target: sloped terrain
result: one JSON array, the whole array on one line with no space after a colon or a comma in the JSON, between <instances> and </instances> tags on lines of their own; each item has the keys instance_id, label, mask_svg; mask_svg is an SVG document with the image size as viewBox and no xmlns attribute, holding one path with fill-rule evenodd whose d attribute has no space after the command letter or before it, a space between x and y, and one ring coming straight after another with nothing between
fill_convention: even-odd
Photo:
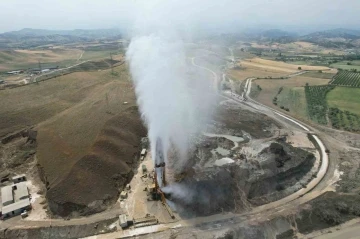
<instances>
[{"instance_id":1,"label":"sloped terrain","mask_svg":"<svg viewBox=\"0 0 360 239\"><path fill-rule=\"evenodd\" d=\"M133 174L132 167L137 161L138 155L140 151L139 145L141 138L146 135L146 131L142 124L135 106L115 116L106 122L104 127L96 139L95 142L87 154L77 161L65 178L48 190L47 196L51 210L60 215L65 216L74 211L79 211L82 213L91 213L105 209L107 203L112 202L117 199L120 191L131 178Z\"/></svg>"},{"instance_id":2,"label":"sloped terrain","mask_svg":"<svg viewBox=\"0 0 360 239\"><path fill-rule=\"evenodd\" d=\"M48 205L54 214L66 216L73 212L80 210L83 214L100 211L115 200L119 192L132 174L135 157L139 150L140 140L146 133L136 106L136 99L127 69L127 65L115 66L113 75L110 70L92 72L81 72L73 73L43 82L22 87L0 91L0 138L31 127L37 132L36 157L41 178L47 189Z\"/></svg>"}]
</instances>

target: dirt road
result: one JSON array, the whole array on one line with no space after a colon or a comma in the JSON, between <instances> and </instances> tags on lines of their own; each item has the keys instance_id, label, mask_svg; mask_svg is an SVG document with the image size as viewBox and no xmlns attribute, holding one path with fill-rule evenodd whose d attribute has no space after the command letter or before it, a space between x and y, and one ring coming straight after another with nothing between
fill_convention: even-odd
<instances>
[{"instance_id":1,"label":"dirt road","mask_svg":"<svg viewBox=\"0 0 360 239\"><path fill-rule=\"evenodd\" d=\"M320 190L315 190L316 187L323 178L327 172L328 166L328 156L325 151L325 147L322 141L313 133L314 138L319 146L321 155L321 165L317 177L312 180L306 187L280 200L254 208L252 211L241 214L225 213L227 214L219 214L206 217L201 217L188 220L181 220L176 223L155 226L139 229L115 232L109 234L90 237L91 239L110 238L121 238L142 235L166 230L174 228L187 227L204 227L205 230L213 230L229 226L229 224L233 224L240 223L251 218L253 220L265 219L272 215L291 209L309 201L321 195L324 191ZM277 111L263 105L250 98L251 86L251 80L247 79L243 94L241 100L220 94L220 96L226 99L230 99L245 106L250 107L262 113L264 113L270 116L276 120L288 121L291 125L307 132L312 133L310 127ZM196 64L195 58L192 58L192 65L209 72L213 75L213 79L214 91L219 95L218 82L220 78L215 71L206 67ZM243 101L246 97L247 101Z\"/></svg>"}]
</instances>

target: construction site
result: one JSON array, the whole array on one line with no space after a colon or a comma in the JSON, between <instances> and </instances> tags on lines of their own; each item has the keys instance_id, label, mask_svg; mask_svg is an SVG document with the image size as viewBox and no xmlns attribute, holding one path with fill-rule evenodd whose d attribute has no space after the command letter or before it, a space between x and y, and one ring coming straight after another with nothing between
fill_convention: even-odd
<instances>
[{"instance_id":1,"label":"construction site","mask_svg":"<svg viewBox=\"0 0 360 239\"><path fill-rule=\"evenodd\" d=\"M172 223L181 220L213 215L226 212L237 213L243 213L256 207L276 201L294 193L305 187L316 175L320 166L320 155L313 143L306 133L288 127L277 122L265 115L252 112L241 108L233 102L225 100L220 102L219 109L213 122L207 126L207 131L194 139L195 145L189 153L189 159L183 167L174 166L178 161L176 150L165 153L160 138L156 142L156 152L150 152L145 156L141 154L141 159L137 172L120 196L120 207L128 222L123 224L124 229L133 226L137 228L143 226ZM244 126L249 120L257 127ZM165 155L169 156L165 162Z\"/></svg>"},{"instance_id":2,"label":"construction site","mask_svg":"<svg viewBox=\"0 0 360 239\"><path fill-rule=\"evenodd\" d=\"M210 81L208 72L196 66L206 61L189 61L187 73L191 80L202 79L211 86L204 96L222 94L211 101L212 117L196 134L190 134L186 150L181 151L182 142L176 143L176 137L168 140L161 136L155 138L141 119L135 96L123 65L114 68L115 72L121 72L123 80L99 81L91 77L94 85L89 88L88 82L84 83L84 96L69 104L66 114L53 117L34 128L7 135L2 141L4 160L2 166L12 174L27 173L35 186L30 187L30 193L33 198L24 218L12 217L2 222L3 228L10 228L14 225L26 226L39 225L31 232L34 237L42 237L50 231L43 227L49 224L72 235L63 238L74 238L106 233L114 237L154 232L165 226L195 225L197 221L212 221L217 218L246 214L263 207L270 208L292 198L301 198L316 180L323 164L322 154L313 135L294 123L268 110L261 109L245 99L250 83L246 84L241 97L217 89L220 81ZM221 72L220 66L225 62L229 62L229 68L234 66L234 61L209 54L215 73ZM51 80L43 83L40 87L30 86L32 91L42 92L61 81ZM6 230L8 238L15 238L23 229ZM70 124L81 115L82 130L76 130L77 126ZM155 117L164 117L164 127L175 128L167 124L169 115L161 114ZM28 159L22 159L22 149L33 152ZM4 133L20 127L20 122L12 128L3 127ZM104 77L113 70L96 73ZM25 160L9 167L14 160ZM20 92L26 88L11 89ZM85 227L90 230L73 230ZM118 92L126 92L125 98ZM87 151L77 152L81 147ZM63 165L64 157L69 161ZM62 85L68 79L63 77ZM33 122L39 122L35 116ZM51 231L57 235L61 232ZM204 50L196 50L203 54ZM20 153L14 155L13 150ZM97 97L91 97L96 92Z\"/></svg>"},{"instance_id":3,"label":"construction site","mask_svg":"<svg viewBox=\"0 0 360 239\"><path fill-rule=\"evenodd\" d=\"M5 87L0 92L0 167L1 205L0 238L78 238L101 239L130 237L149 238L174 238L178 237L221 238L300 238L310 232L336 226L348 219L355 219L359 214L356 173L359 155L355 148L359 135L333 131L292 115L284 109L276 108L255 98L267 81L293 84L295 88L311 78L302 78L301 74L316 73L303 66L304 71L288 64L273 65L273 61L250 58L245 61L234 56L234 52L247 53L241 50L246 44L228 47L211 41L183 43L186 53L180 55L181 65L173 55L177 45L170 41L149 36L125 46L127 54L110 55L103 59L88 60L34 76L37 80L18 87ZM150 52L145 42L157 48ZM336 193L338 189L346 195ZM342 177L342 171L349 174Z\"/></svg>"}]
</instances>

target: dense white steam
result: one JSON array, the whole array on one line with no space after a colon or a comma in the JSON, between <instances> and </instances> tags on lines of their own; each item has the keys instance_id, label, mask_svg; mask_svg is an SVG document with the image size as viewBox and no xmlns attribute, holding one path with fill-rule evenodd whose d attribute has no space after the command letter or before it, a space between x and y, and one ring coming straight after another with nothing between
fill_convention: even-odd
<instances>
[{"instance_id":1,"label":"dense white steam","mask_svg":"<svg viewBox=\"0 0 360 239\"><path fill-rule=\"evenodd\" d=\"M190 145L190 138L201 131L209 114L212 101L209 93L212 80L209 76L207 80L191 77L189 70L191 62L185 55L185 47L183 41L172 31L159 32L137 36L132 39L127 52L127 59L129 63L133 81L134 81L138 103L143 118L148 128L148 134L150 139L152 152L155 152L155 144L158 137L163 142L165 157L167 159L167 154L172 143L180 154L180 158L185 159Z\"/></svg>"}]
</instances>

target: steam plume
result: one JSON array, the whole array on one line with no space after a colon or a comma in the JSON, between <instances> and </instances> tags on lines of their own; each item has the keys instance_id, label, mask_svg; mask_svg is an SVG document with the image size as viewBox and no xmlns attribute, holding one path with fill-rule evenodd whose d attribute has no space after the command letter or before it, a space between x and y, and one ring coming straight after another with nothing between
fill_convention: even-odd
<instances>
[{"instance_id":1,"label":"steam plume","mask_svg":"<svg viewBox=\"0 0 360 239\"><path fill-rule=\"evenodd\" d=\"M158 137L162 141L166 160L168 151L171 145L175 146L180 158L184 161L190 146L190 138L200 132L208 119L211 111L211 106L214 97L210 93L209 85L211 85L213 80L210 75L207 79L189 74L189 69L193 67L192 74L195 70L204 71L191 65L191 61L185 54L186 45L183 40L179 32L169 26L158 25L154 24L149 33L149 28L141 32L138 28L135 35L131 40L127 53L127 58L134 83L138 102L142 116L148 128L148 134L151 144L151 150L155 153L155 144Z\"/></svg>"}]
</instances>

